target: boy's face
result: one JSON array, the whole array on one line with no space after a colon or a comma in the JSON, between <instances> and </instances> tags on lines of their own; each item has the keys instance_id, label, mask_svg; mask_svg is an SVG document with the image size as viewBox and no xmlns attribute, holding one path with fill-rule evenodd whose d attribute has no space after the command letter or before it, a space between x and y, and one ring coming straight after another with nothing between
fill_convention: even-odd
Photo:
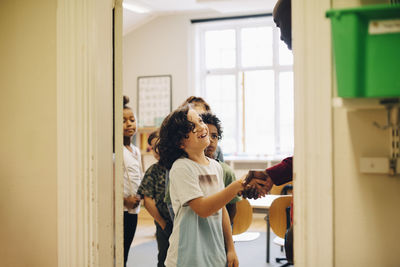
<instances>
[{"instance_id":1,"label":"boy's face","mask_svg":"<svg viewBox=\"0 0 400 267\"><path fill-rule=\"evenodd\" d=\"M192 109L189 109L187 117L190 122L194 123L195 127L192 131L188 133L188 138L183 138L181 146L182 150L183 148L188 154L189 152L190 151L204 151L207 146L208 146L210 142L208 136L209 136L208 129L208 128L196 111Z\"/></svg>"},{"instance_id":2,"label":"boy's face","mask_svg":"<svg viewBox=\"0 0 400 267\"><path fill-rule=\"evenodd\" d=\"M206 156L214 159L215 152L217 148L218 144L218 133L217 129L214 125L210 124L207 124L207 126L209 130L209 135L210 143L208 147L206 148L205 153Z\"/></svg>"},{"instance_id":3,"label":"boy's face","mask_svg":"<svg viewBox=\"0 0 400 267\"><path fill-rule=\"evenodd\" d=\"M136 132L136 122L135 118L131 109L127 108L126 107L123 111L123 132L124 136L130 137L134 135Z\"/></svg>"},{"instance_id":4,"label":"boy's face","mask_svg":"<svg viewBox=\"0 0 400 267\"><path fill-rule=\"evenodd\" d=\"M160 159L160 157L158 153L157 153L155 149L155 145L157 141L157 138L153 138L151 142L152 153L154 157L158 160Z\"/></svg>"}]
</instances>

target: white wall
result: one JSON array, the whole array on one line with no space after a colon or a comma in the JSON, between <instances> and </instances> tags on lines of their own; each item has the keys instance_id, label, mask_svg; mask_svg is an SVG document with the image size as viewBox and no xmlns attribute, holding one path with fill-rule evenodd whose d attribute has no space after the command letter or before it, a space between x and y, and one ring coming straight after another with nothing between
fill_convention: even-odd
<instances>
[{"instance_id":1,"label":"white wall","mask_svg":"<svg viewBox=\"0 0 400 267\"><path fill-rule=\"evenodd\" d=\"M0 120L2 125L0 137L0 266L24 266L57 267L57 158L56 59L56 0L24 1L2 0L0 4L0 30L1 34L0 49Z\"/></svg>"},{"instance_id":2,"label":"white wall","mask_svg":"<svg viewBox=\"0 0 400 267\"><path fill-rule=\"evenodd\" d=\"M193 42L194 26L190 23L190 19L229 16L214 12L197 12L193 13L181 13L158 17L124 36L123 49L123 87L124 93L132 99L130 104L135 110L137 105L137 76L161 75L168 74L172 75L172 107L173 109L180 105L188 96L195 94L194 81L192 76L193 60Z\"/></svg>"},{"instance_id":3,"label":"white wall","mask_svg":"<svg viewBox=\"0 0 400 267\"><path fill-rule=\"evenodd\" d=\"M172 106L174 108L184 101L188 94L189 90L189 64L190 52L189 47L190 21L186 16L180 15L172 15L157 18L143 26L126 35L123 42L123 87L124 93L130 97L131 101L130 106L136 110L137 104L137 80L138 76L160 75L172 75L172 86L173 90L172 97Z\"/></svg>"}]
</instances>

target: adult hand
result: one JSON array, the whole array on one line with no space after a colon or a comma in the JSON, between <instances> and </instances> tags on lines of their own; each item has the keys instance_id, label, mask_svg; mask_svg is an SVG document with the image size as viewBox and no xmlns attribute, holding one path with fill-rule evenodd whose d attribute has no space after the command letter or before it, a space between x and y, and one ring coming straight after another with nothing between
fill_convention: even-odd
<instances>
[{"instance_id":1,"label":"adult hand","mask_svg":"<svg viewBox=\"0 0 400 267\"><path fill-rule=\"evenodd\" d=\"M244 181L243 183L245 187L245 188L242 193L242 196L246 198L252 198L257 199L257 198L265 196L271 189L273 185L273 182L271 178L270 178L265 170L261 171L258 171L250 170L246 177L245 176Z\"/></svg>"},{"instance_id":2,"label":"adult hand","mask_svg":"<svg viewBox=\"0 0 400 267\"><path fill-rule=\"evenodd\" d=\"M242 195L244 198L251 199L256 199L264 196L269 192L265 188L258 184L253 184L255 185L247 185L243 191L242 190Z\"/></svg>"},{"instance_id":3,"label":"adult hand","mask_svg":"<svg viewBox=\"0 0 400 267\"><path fill-rule=\"evenodd\" d=\"M235 251L233 250L229 251L228 250L226 257L227 255L227 261L228 265L226 266L231 267L239 267L239 263L237 255Z\"/></svg>"},{"instance_id":4,"label":"adult hand","mask_svg":"<svg viewBox=\"0 0 400 267\"><path fill-rule=\"evenodd\" d=\"M249 170L249 171L245 178L245 185L249 184L253 179L257 179L266 181L269 176L268 175L266 171L267 170Z\"/></svg>"}]
</instances>

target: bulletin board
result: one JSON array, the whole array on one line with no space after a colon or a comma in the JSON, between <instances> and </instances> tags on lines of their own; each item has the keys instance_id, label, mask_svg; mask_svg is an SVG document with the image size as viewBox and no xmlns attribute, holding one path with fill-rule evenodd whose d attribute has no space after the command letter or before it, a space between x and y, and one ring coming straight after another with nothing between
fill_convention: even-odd
<instances>
[{"instance_id":1,"label":"bulletin board","mask_svg":"<svg viewBox=\"0 0 400 267\"><path fill-rule=\"evenodd\" d=\"M156 127L160 126L164 118L171 112L172 92L172 75L161 75L159 76L142 76L138 77L137 81L138 95L137 99L138 115L138 127Z\"/></svg>"}]
</instances>

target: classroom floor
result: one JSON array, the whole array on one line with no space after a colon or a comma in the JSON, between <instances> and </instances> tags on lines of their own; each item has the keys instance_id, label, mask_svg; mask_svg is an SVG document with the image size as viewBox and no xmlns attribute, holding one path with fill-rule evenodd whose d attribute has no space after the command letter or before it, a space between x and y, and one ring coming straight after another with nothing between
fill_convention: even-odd
<instances>
[{"instance_id":1,"label":"classroom floor","mask_svg":"<svg viewBox=\"0 0 400 267\"><path fill-rule=\"evenodd\" d=\"M275 236L271 231L271 245L270 263L265 263L266 252L265 236L266 228L266 224L264 219L265 215L263 214L253 214L253 220L248 232L260 232L261 235L255 244L256 248L253 248L254 244L245 242L235 242L236 249L241 263L240 266L264 266L269 267L282 265L275 262L275 257L284 257L284 253L280 251L279 247L272 242L272 241ZM147 251L151 250L149 257L155 258L154 260L154 267L156 264L156 256L157 250L155 242L155 226L152 218L143 206L139 212L138 224L134 240L132 244L133 248L130 253L130 260L128 260L128 267L136 267L144 264L135 264L134 258L142 257L143 251ZM257 249L257 252L249 258L252 258L250 262L247 256ZM139 249L141 255L137 254ZM147 262L146 267L150 266ZM242 261L240 253L242 255Z\"/></svg>"},{"instance_id":2,"label":"classroom floor","mask_svg":"<svg viewBox=\"0 0 400 267\"><path fill-rule=\"evenodd\" d=\"M144 207L141 207L138 217L138 223L137 228L134 239L132 245L133 246L139 245L146 242L150 241L155 240L155 227L153 219ZM253 221L248 231L253 232L266 232L266 224L264 219L265 215L261 214L253 214Z\"/></svg>"}]
</instances>

